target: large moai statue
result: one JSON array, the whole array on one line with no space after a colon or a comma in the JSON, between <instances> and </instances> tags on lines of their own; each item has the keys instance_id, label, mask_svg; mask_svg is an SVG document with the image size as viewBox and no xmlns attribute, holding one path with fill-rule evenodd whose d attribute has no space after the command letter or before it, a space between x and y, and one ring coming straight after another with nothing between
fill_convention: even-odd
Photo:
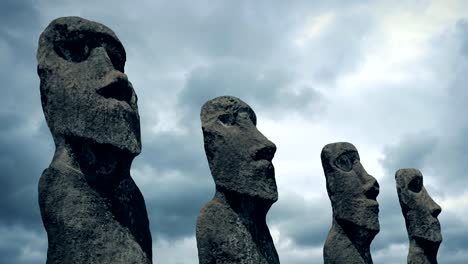
<instances>
[{"instance_id":1,"label":"large moai statue","mask_svg":"<svg viewBox=\"0 0 468 264\"><path fill-rule=\"evenodd\" d=\"M442 243L441 227L437 218L441 211L441 207L436 203L432 199L427 192L423 184L423 177L420 171L416 169L400 169L395 173L396 186L400 204L405 221L410 244L408 256L407 260L409 264L437 264L437 254L441 241Z\"/></svg>"},{"instance_id":2,"label":"large moai statue","mask_svg":"<svg viewBox=\"0 0 468 264\"><path fill-rule=\"evenodd\" d=\"M379 208L376 199L379 192L379 186L375 178L368 174L362 166L357 149L352 144L344 142L327 144L322 150L321 155L321 159L326 181L327 192L331 201L333 216L332 226L324 246L324 264L340 264L345 263L350 264L366 263L364 264L372 263L370 251L370 244L380 229L378 218Z\"/></svg>"},{"instance_id":3,"label":"large moai statue","mask_svg":"<svg viewBox=\"0 0 468 264\"><path fill-rule=\"evenodd\" d=\"M206 204L201 210L197 222L196 235L199 259L199 264L276 264L280 262L266 222L266 215L271 206L278 198L277 188L274 173L274 168L271 162L277 147L256 129L256 116L253 110L245 103L236 97L223 96L210 100L204 104L201 111L201 118L205 150L211 172L216 185L216 191L213 199Z\"/></svg>"},{"instance_id":4,"label":"large moai statue","mask_svg":"<svg viewBox=\"0 0 468 264\"><path fill-rule=\"evenodd\" d=\"M41 35L37 54L41 99L45 117L53 137L56 149L51 165L43 172L39 182L39 202L42 218L48 237L47 264L58 263L152 263L152 244L147 213L143 196L130 175L130 167L133 159L141 150L139 118L136 95L124 72L126 56L123 46L113 31L101 24L77 17L63 17L52 21Z\"/></svg>"}]
</instances>

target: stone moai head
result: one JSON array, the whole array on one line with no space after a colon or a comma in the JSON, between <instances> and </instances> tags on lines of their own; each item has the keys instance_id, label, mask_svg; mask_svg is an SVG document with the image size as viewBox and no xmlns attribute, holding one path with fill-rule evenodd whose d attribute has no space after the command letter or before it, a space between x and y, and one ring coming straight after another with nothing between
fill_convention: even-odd
<instances>
[{"instance_id":1,"label":"stone moai head","mask_svg":"<svg viewBox=\"0 0 468 264\"><path fill-rule=\"evenodd\" d=\"M256 116L253 110L248 105L238 98L229 96L223 96L212 99L204 104L201 111L201 119L205 150L212 175L218 189L229 191L267 201L274 202L278 199L278 195L272 160L276 150L276 146L263 135L256 127Z\"/></svg>"},{"instance_id":2,"label":"stone moai head","mask_svg":"<svg viewBox=\"0 0 468 264\"><path fill-rule=\"evenodd\" d=\"M378 214L379 210L376 198L379 192L379 186L375 178L367 173L360 162L358 151L352 144L344 142L327 144L323 149L321 154L321 158L326 180L327 191L331 201L333 210L333 218L343 225L344 228L349 225L345 224L350 223L356 226L366 229L370 234L374 236L378 233L380 228L378 218Z\"/></svg>"},{"instance_id":3,"label":"stone moai head","mask_svg":"<svg viewBox=\"0 0 468 264\"><path fill-rule=\"evenodd\" d=\"M437 218L441 211L441 207L435 202L432 199L427 192L423 184L423 177L420 171L416 169L401 169L396 172L395 176L397 191L401 207L405 220L409 238L425 244L431 243L432 244L436 244L436 252L442 240L441 229L440 224Z\"/></svg>"},{"instance_id":4,"label":"stone moai head","mask_svg":"<svg viewBox=\"0 0 468 264\"><path fill-rule=\"evenodd\" d=\"M57 146L68 140L72 140L76 138L90 140L94 143L114 146L134 156L141 152L139 116L137 106L137 97L132 86L124 72L126 56L124 48L114 32L104 25L78 17L62 17L52 21L40 36L37 55L42 107L48 124Z\"/></svg>"}]
</instances>

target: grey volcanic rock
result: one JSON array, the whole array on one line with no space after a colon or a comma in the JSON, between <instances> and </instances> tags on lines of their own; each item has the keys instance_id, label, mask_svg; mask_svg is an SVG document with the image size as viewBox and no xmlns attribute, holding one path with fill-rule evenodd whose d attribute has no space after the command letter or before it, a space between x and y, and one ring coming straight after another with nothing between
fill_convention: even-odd
<instances>
[{"instance_id":1,"label":"grey volcanic rock","mask_svg":"<svg viewBox=\"0 0 468 264\"><path fill-rule=\"evenodd\" d=\"M376 199L379 192L379 186L375 178L368 174L362 166L357 149L352 144L344 142L327 144L322 150L321 157L323 167L326 180L327 191L331 202L333 213L333 223L324 246L324 264L333 263L372 263L370 251L370 244L380 229L378 218L379 208Z\"/></svg>"},{"instance_id":2,"label":"grey volcanic rock","mask_svg":"<svg viewBox=\"0 0 468 264\"><path fill-rule=\"evenodd\" d=\"M52 21L40 36L37 56L42 106L46 120L55 142L56 150L51 164L43 173L39 182L39 204L44 225L48 235L47 263L151 263L152 256L151 237L144 199L140 191L130 176L130 167L134 158L141 150L139 119L136 95L131 84L123 72L126 58L125 51L121 43L112 30L101 24L77 17L63 17Z\"/></svg>"},{"instance_id":3,"label":"grey volcanic rock","mask_svg":"<svg viewBox=\"0 0 468 264\"><path fill-rule=\"evenodd\" d=\"M431 198L423 185L423 177L420 171L416 169L399 169L395 175L397 191L403 215L405 219L406 226L410 243L408 258L408 263L415 264L437 264L437 254L441 241L442 243L441 227L437 217L441 211L441 207L436 203Z\"/></svg>"},{"instance_id":4,"label":"grey volcanic rock","mask_svg":"<svg viewBox=\"0 0 468 264\"><path fill-rule=\"evenodd\" d=\"M196 234L199 259L199 263L204 264L212 263L235 264L275 264L280 262L266 222L266 215L271 205L278 200L277 188L274 173L274 168L271 162L277 147L257 130L255 113L248 105L236 97L224 96L210 100L204 104L201 111L201 118L205 150L212 175L216 185L216 192L213 199L206 204L201 210L197 221Z\"/></svg>"}]
</instances>

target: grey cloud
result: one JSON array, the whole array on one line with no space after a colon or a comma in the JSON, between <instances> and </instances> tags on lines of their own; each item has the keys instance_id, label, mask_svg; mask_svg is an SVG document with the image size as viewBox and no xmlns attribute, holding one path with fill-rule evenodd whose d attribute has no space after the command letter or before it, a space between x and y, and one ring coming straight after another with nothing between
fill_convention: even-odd
<instances>
[{"instance_id":1,"label":"grey cloud","mask_svg":"<svg viewBox=\"0 0 468 264\"><path fill-rule=\"evenodd\" d=\"M468 120L465 116L468 92L466 88L466 73L468 69L468 64L466 60L468 53L466 49L468 41L468 22L460 21L450 33L443 34L444 40L436 41L444 51L450 49L451 53L446 56L450 60L444 63L450 67L443 77L448 80L448 86L444 89L444 93L439 99L439 104L445 107L438 108L439 112L431 117L437 125L430 131L420 131L416 127L414 134L403 136L397 144L385 146L384 157L381 161L382 166L386 169L388 173L393 175L396 169L403 167L415 167L421 169L424 174L435 179L447 188L458 190L466 188L466 178L459 175L465 175L466 151L468 144L466 137L468 133ZM440 61L444 58L436 58ZM438 192L439 187L435 186ZM422 101L426 99L418 98Z\"/></svg>"},{"instance_id":2,"label":"grey cloud","mask_svg":"<svg viewBox=\"0 0 468 264\"><path fill-rule=\"evenodd\" d=\"M238 61L231 61L198 68L192 71L187 80L185 87L181 92L179 98L179 104L187 115L185 121L199 119L199 112L203 103L215 97L223 95L232 95L240 98L245 101L253 107L255 111L260 108L272 113L279 117L283 115L287 115L295 111L305 114L313 115L320 111L322 106L321 101L322 97L319 92L309 87L301 88L297 93L292 90L293 86L293 75L284 69L267 69L257 68L257 65Z\"/></svg>"},{"instance_id":3,"label":"grey cloud","mask_svg":"<svg viewBox=\"0 0 468 264\"><path fill-rule=\"evenodd\" d=\"M386 146L383 153L385 158L381 160L381 164L386 170L387 175L393 177L396 171L401 168L422 168L430 155L436 148L439 141L437 137L430 135L430 132L423 132L407 135L396 145L390 146Z\"/></svg>"},{"instance_id":4,"label":"grey cloud","mask_svg":"<svg viewBox=\"0 0 468 264\"><path fill-rule=\"evenodd\" d=\"M152 143L143 147L142 153L135 161L136 165L140 160L161 170L173 169L185 172L193 172L195 169L197 172L201 170L206 171L208 167L205 156L203 144L203 139L200 122L197 120L193 122L198 121L198 127L191 130L186 134L168 133L161 133L154 135L155 138Z\"/></svg>"},{"instance_id":5,"label":"grey cloud","mask_svg":"<svg viewBox=\"0 0 468 264\"><path fill-rule=\"evenodd\" d=\"M10 263L27 264L44 263L47 249L47 240L44 231L40 230L40 231L28 228L18 225L13 225L9 226L0 226L0 263Z\"/></svg>"},{"instance_id":6,"label":"grey cloud","mask_svg":"<svg viewBox=\"0 0 468 264\"><path fill-rule=\"evenodd\" d=\"M45 169L52 156L52 147L51 142L45 139L50 139L44 127L35 133L27 136L18 136L18 130L17 126L22 123L26 119L16 116L9 116L6 118L1 118L0 120L4 125L8 119L14 119L9 125L11 130L8 134L3 131L0 134L0 143L2 147L0 154L0 165L2 172L2 176L0 179L0 206L2 209L0 213L0 224L12 224L14 223L37 227L42 226L40 219L39 210L37 202L37 183L43 169Z\"/></svg>"},{"instance_id":7,"label":"grey cloud","mask_svg":"<svg viewBox=\"0 0 468 264\"><path fill-rule=\"evenodd\" d=\"M199 209L213 196L214 186L205 157L198 113L202 104L215 96L229 94L239 97L251 105L258 115L259 120L266 117L287 117L291 111L311 116L319 114L326 103L316 87L296 82L305 76L321 85L331 83L345 73L349 73L361 63L363 52L361 42L372 27L375 18L368 14L351 12L352 6L363 1L332 1L299 1L292 4L286 1L253 1L227 2L197 1L197 6L188 1L155 1L139 4L110 1L41 1L40 8L29 1L6 0L0 2L0 45L2 89L0 123L0 169L2 173L0 180L0 229L10 228L12 224L29 227L29 232L45 239L37 205L36 181L53 156L53 143L41 114L35 55L39 33L55 16L78 15L104 23L113 29L124 43L128 56L130 79L145 79L144 85L136 87L141 104L167 99L153 97L152 89L158 89L162 95L168 90L179 90L176 106L172 110L183 116L177 125L188 128L188 134L166 133L154 135L154 141L145 143L145 138L149 138L150 129L143 126L143 151L133 164L134 170L150 164L155 170L156 185L145 186L137 182L145 195L153 236L157 239L173 240L194 235L195 222ZM457 26L454 34L448 37L458 49L445 48L440 56L447 56L445 50L453 52L455 69L450 70L451 85L445 98L447 107L441 115L441 131L421 132L402 138L400 144L387 146L385 150L386 157L382 162L387 174L381 183L381 192L379 196L381 231L374 240L372 252L386 250L391 243L408 243L394 185L393 174L398 167L417 167L441 178L445 186L454 190L467 189L463 166L466 162L465 148L468 122L464 115L467 95L465 74L468 69L466 58L468 54L467 21L461 21ZM282 194L280 185L280 199L272 208L268 217L269 223L280 226L282 234L293 239L298 247L321 247L331 224L331 208L327 199L311 202L294 195ZM307 16L320 14L327 11L337 11L336 19L323 34L307 43L308 51L299 58L288 50L292 30L303 24ZM460 263L464 261L457 252L466 252L465 224L455 217L441 213L444 237L439 258L446 263ZM30 247L44 254L35 260L31 256L29 263L44 263L45 245L25 235L10 243L0 236L0 260L6 259L21 263L18 258L28 241L35 244ZM172 71L187 73L178 84L186 82L181 87L165 86L154 87L149 76L157 76ZM40 129L27 134L20 133L26 124L41 118ZM173 171L180 173L181 178L162 178L161 174ZM390 263L388 258L381 258L381 263ZM283 257L282 262L292 263ZM149 118L152 113L142 113Z\"/></svg>"},{"instance_id":8,"label":"grey cloud","mask_svg":"<svg viewBox=\"0 0 468 264\"><path fill-rule=\"evenodd\" d=\"M156 184L149 186L140 185L145 198L151 223L152 232L154 237L160 236L164 239L173 240L194 235L196 219L201 208L211 197L214 193L214 184L205 157L201 128L186 135L176 135L160 134L151 145L145 146L142 153L135 161L132 167L136 169L146 166L152 166L155 175L148 175L144 177L154 177ZM162 177L164 173L172 173L177 173L181 177Z\"/></svg>"},{"instance_id":9,"label":"grey cloud","mask_svg":"<svg viewBox=\"0 0 468 264\"><path fill-rule=\"evenodd\" d=\"M450 51L443 57L441 53L434 59L436 63L450 67L441 73L441 77L447 80L448 85L444 91L444 95L440 96L439 103L445 107L438 108L439 112L431 116L436 121L437 127L430 131L419 131L416 127L414 134L403 136L397 144L387 145L384 149L384 157L380 162L389 175L388 179L385 183L394 187L393 176L396 170L403 167L414 167L420 169L423 173L427 182L431 181L440 184L427 186L431 196L446 197L461 195L468 185L465 165L467 160L466 151L468 144L466 138L468 131L468 120L465 116L466 108L466 99L468 95L466 88L466 74L468 67L466 60L468 55L467 44L468 23L461 21L449 32L444 32L440 38L434 41L445 51ZM445 212L443 207L439 219L441 223L444 240L441 245L439 253L439 260L444 263L462 263L468 254L466 246L468 240L466 236L468 229L463 221L449 212ZM401 216L401 211L397 208L389 209L397 205L397 200L393 199L392 206L388 205L388 216ZM398 239L407 243L407 238ZM394 224L398 223L396 218ZM404 223L403 219L399 222Z\"/></svg>"},{"instance_id":10,"label":"grey cloud","mask_svg":"<svg viewBox=\"0 0 468 264\"><path fill-rule=\"evenodd\" d=\"M332 222L332 212L329 200L325 197L312 201L306 201L303 197L293 193L283 193L279 192L280 198L271 208L267 219L270 227L275 224L280 227L280 237L290 237L298 247L322 247L325 241Z\"/></svg>"},{"instance_id":11,"label":"grey cloud","mask_svg":"<svg viewBox=\"0 0 468 264\"><path fill-rule=\"evenodd\" d=\"M210 200L214 193L214 186L189 184L184 183L177 186L170 190L166 190L167 187L156 188L152 191L156 194L152 199L146 201L149 208L149 212L150 216L152 233L155 238L161 239L166 239L171 241L185 237L188 237L195 234L195 225L200 209Z\"/></svg>"},{"instance_id":12,"label":"grey cloud","mask_svg":"<svg viewBox=\"0 0 468 264\"><path fill-rule=\"evenodd\" d=\"M362 44L367 34L374 29L375 22L375 18L368 14L359 13L344 9L341 12L333 13L333 19L325 30L317 37L307 42L307 51L303 56L310 61L306 68L312 76L314 81L320 83L332 83L343 74L351 72L364 62L364 54L365 50Z\"/></svg>"},{"instance_id":13,"label":"grey cloud","mask_svg":"<svg viewBox=\"0 0 468 264\"><path fill-rule=\"evenodd\" d=\"M37 183L42 171L46 167L52 156L52 150L53 144L45 123L40 115L41 109L39 95L39 83L36 74L36 62L35 55L39 33L38 12L30 1L13 1L8 0L0 2L0 55L2 66L0 70L0 78L2 82L0 101L0 169L1 173L0 182L0 263L7 263L31 264L44 262L47 244L47 240L41 221L37 199ZM41 125L37 126L42 121Z\"/></svg>"},{"instance_id":14,"label":"grey cloud","mask_svg":"<svg viewBox=\"0 0 468 264\"><path fill-rule=\"evenodd\" d=\"M42 229L37 201L37 182L39 177L52 155L52 143L47 128L43 122L38 128L34 125L44 118L37 114L42 112L39 97L39 83L36 74L36 61L35 56L39 27L37 22L39 17L38 10L28 1L12 1L8 0L0 2L0 21L2 25L0 29L0 56L2 56L2 66L0 70L0 78L2 82L2 96L0 96L0 121L2 125L0 131L0 169L2 173L0 180L0 229L7 225L22 225L30 227L34 231Z\"/></svg>"}]
</instances>

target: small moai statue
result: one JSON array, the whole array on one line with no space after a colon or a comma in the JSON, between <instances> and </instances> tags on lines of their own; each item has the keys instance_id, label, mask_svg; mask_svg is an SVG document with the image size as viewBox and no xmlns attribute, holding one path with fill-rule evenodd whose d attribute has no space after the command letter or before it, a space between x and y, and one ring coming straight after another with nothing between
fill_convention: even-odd
<instances>
[{"instance_id":1,"label":"small moai statue","mask_svg":"<svg viewBox=\"0 0 468 264\"><path fill-rule=\"evenodd\" d=\"M331 202L333 214L333 219L332 226L325 243L323 252L325 264L360 263L366 264L373 263L370 252L370 244L380 229L378 218L379 209L376 198L379 193L379 185L375 178L367 173L361 164L358 152L354 145L344 142L340 142L326 145L322 150L321 155L321 159L326 181L326 187Z\"/></svg>"},{"instance_id":2,"label":"small moai statue","mask_svg":"<svg viewBox=\"0 0 468 264\"><path fill-rule=\"evenodd\" d=\"M48 238L47 264L64 263L123 263L152 263L152 243L147 213L143 196L130 175L130 167L133 160L141 151L140 128L136 94L124 71L126 56L124 48L114 32L104 25L78 17L62 17L52 21L40 36L37 56L41 98L44 115L53 137L56 149L50 166L44 170L39 182L39 207Z\"/></svg>"},{"instance_id":3,"label":"small moai statue","mask_svg":"<svg viewBox=\"0 0 468 264\"><path fill-rule=\"evenodd\" d=\"M419 170L410 168L398 170L395 175L396 185L399 201L405 221L409 240L409 251L407 260L409 264L437 264L437 253L442 240L441 227L437 218L441 211L441 207L429 196L423 184L423 175Z\"/></svg>"},{"instance_id":4,"label":"small moai statue","mask_svg":"<svg viewBox=\"0 0 468 264\"><path fill-rule=\"evenodd\" d=\"M222 263L227 264L279 264L279 259L266 222L266 215L272 204L277 201L278 195L272 160L277 147L263 135L256 127L256 115L249 105L235 97L227 96L221 96L206 102L201 109L201 119L205 150L212 176L216 186L216 191L213 199L202 208L198 217L196 229L196 235L199 259L200 264Z\"/></svg>"}]
</instances>

